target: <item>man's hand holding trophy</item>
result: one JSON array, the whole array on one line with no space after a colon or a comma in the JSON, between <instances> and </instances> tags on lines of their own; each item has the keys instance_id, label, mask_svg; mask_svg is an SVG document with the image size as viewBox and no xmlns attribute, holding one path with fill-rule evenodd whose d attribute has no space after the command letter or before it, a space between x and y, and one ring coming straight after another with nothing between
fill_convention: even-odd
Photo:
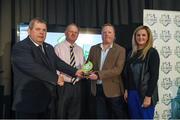
<instances>
[{"instance_id":1,"label":"man's hand holding trophy","mask_svg":"<svg viewBox=\"0 0 180 120\"><path fill-rule=\"evenodd\" d=\"M84 76L87 80L88 79L90 74L92 71L93 67L93 63L91 61L87 61L82 67L82 71L84 72Z\"/></svg>"},{"instance_id":2,"label":"man's hand holding trophy","mask_svg":"<svg viewBox=\"0 0 180 120\"><path fill-rule=\"evenodd\" d=\"M98 77L97 73L93 71L93 63L91 61L87 61L82 67L82 71L84 72L84 76L86 79L97 80L98 78Z\"/></svg>"}]
</instances>

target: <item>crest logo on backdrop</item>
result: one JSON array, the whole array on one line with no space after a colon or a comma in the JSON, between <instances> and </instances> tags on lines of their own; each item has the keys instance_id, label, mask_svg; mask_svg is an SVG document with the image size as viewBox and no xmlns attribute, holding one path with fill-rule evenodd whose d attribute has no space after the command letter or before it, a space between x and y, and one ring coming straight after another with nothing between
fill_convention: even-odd
<instances>
[{"instance_id":1,"label":"crest logo on backdrop","mask_svg":"<svg viewBox=\"0 0 180 120\"><path fill-rule=\"evenodd\" d=\"M179 73L180 73L180 62L176 62L175 66L175 70Z\"/></svg>"},{"instance_id":2,"label":"crest logo on backdrop","mask_svg":"<svg viewBox=\"0 0 180 120\"><path fill-rule=\"evenodd\" d=\"M168 74L171 70L172 72L172 66L170 62L163 62L161 67L161 71L162 71L166 74Z\"/></svg>"},{"instance_id":3,"label":"crest logo on backdrop","mask_svg":"<svg viewBox=\"0 0 180 120\"><path fill-rule=\"evenodd\" d=\"M164 42L168 42L171 38L172 35L171 34L169 30L164 30L162 32L161 30L160 36L160 40L161 38Z\"/></svg>"},{"instance_id":4,"label":"crest logo on backdrop","mask_svg":"<svg viewBox=\"0 0 180 120\"><path fill-rule=\"evenodd\" d=\"M151 26L155 24L156 22L157 24L157 16L156 18L155 14L146 14L145 20L146 22L147 23Z\"/></svg>"},{"instance_id":5,"label":"crest logo on backdrop","mask_svg":"<svg viewBox=\"0 0 180 120\"><path fill-rule=\"evenodd\" d=\"M168 90L171 86L172 87L173 84L171 78L169 77L167 78L163 78L163 82L162 80L161 85L164 89Z\"/></svg>"},{"instance_id":6,"label":"crest logo on backdrop","mask_svg":"<svg viewBox=\"0 0 180 120\"><path fill-rule=\"evenodd\" d=\"M162 118L167 120L168 119L171 117L171 111L169 110L164 110L162 114Z\"/></svg>"},{"instance_id":7,"label":"crest logo on backdrop","mask_svg":"<svg viewBox=\"0 0 180 120\"><path fill-rule=\"evenodd\" d=\"M160 23L165 26L169 25L171 23L171 19L168 14L162 14L160 19Z\"/></svg>"},{"instance_id":8,"label":"crest logo on backdrop","mask_svg":"<svg viewBox=\"0 0 180 120\"><path fill-rule=\"evenodd\" d=\"M177 77L175 80L175 86L179 87L180 85L180 77Z\"/></svg>"},{"instance_id":9,"label":"crest logo on backdrop","mask_svg":"<svg viewBox=\"0 0 180 120\"><path fill-rule=\"evenodd\" d=\"M168 58L172 53L172 49L171 51L170 46L162 46L162 48L160 52L161 54L164 58Z\"/></svg>"},{"instance_id":10,"label":"crest logo on backdrop","mask_svg":"<svg viewBox=\"0 0 180 120\"><path fill-rule=\"evenodd\" d=\"M174 20L175 25L178 27L180 27L180 15L175 15Z\"/></svg>"},{"instance_id":11,"label":"crest logo on backdrop","mask_svg":"<svg viewBox=\"0 0 180 120\"><path fill-rule=\"evenodd\" d=\"M180 58L180 46L176 46L175 50L174 51L175 55L179 58Z\"/></svg>"},{"instance_id":12,"label":"crest logo on backdrop","mask_svg":"<svg viewBox=\"0 0 180 120\"><path fill-rule=\"evenodd\" d=\"M161 99L162 103L166 104L164 105L169 105L171 101L172 97L170 93L166 94L163 94L163 98Z\"/></svg>"},{"instance_id":13,"label":"crest logo on backdrop","mask_svg":"<svg viewBox=\"0 0 180 120\"><path fill-rule=\"evenodd\" d=\"M180 44L180 31L176 31L174 35L174 39L176 39Z\"/></svg>"},{"instance_id":14,"label":"crest logo on backdrop","mask_svg":"<svg viewBox=\"0 0 180 120\"><path fill-rule=\"evenodd\" d=\"M156 39L158 39L158 34L154 29L152 32L154 42Z\"/></svg>"}]
</instances>

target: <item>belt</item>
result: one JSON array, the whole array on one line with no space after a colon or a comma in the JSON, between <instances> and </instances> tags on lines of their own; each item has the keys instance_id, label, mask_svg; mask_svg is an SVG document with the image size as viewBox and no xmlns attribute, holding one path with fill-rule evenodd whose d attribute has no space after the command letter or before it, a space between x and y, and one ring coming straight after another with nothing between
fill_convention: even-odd
<instances>
[{"instance_id":1,"label":"belt","mask_svg":"<svg viewBox=\"0 0 180 120\"><path fill-rule=\"evenodd\" d=\"M99 86L102 86L102 84L96 84L97 88Z\"/></svg>"},{"instance_id":2,"label":"belt","mask_svg":"<svg viewBox=\"0 0 180 120\"><path fill-rule=\"evenodd\" d=\"M97 80L96 84L102 84L102 80Z\"/></svg>"}]
</instances>

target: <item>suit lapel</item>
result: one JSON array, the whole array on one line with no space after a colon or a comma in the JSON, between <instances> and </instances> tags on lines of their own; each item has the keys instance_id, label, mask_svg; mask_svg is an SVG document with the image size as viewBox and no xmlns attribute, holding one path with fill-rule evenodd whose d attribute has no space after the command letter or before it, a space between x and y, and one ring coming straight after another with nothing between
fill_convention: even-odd
<instances>
[{"instance_id":1,"label":"suit lapel","mask_svg":"<svg viewBox=\"0 0 180 120\"><path fill-rule=\"evenodd\" d=\"M45 58L50 69L51 67L52 69L53 63L52 65L53 61L51 60L54 60L50 58L52 58L52 54L51 50L50 50L48 45L47 44L43 44L46 55L44 53L43 55Z\"/></svg>"},{"instance_id":2,"label":"suit lapel","mask_svg":"<svg viewBox=\"0 0 180 120\"><path fill-rule=\"evenodd\" d=\"M50 66L52 66L46 55L30 40L28 36L27 41L29 45L30 45L35 59L39 61L39 62L43 62L48 68L53 68ZM44 47L44 48L47 52L49 55L48 51L50 50L46 50L46 47ZM44 45L46 46L46 44Z\"/></svg>"},{"instance_id":3,"label":"suit lapel","mask_svg":"<svg viewBox=\"0 0 180 120\"><path fill-rule=\"evenodd\" d=\"M97 51L95 51L97 54L96 59L98 64L97 65L97 69L101 68L100 67L101 57L101 48L99 44Z\"/></svg>"},{"instance_id":4,"label":"suit lapel","mask_svg":"<svg viewBox=\"0 0 180 120\"><path fill-rule=\"evenodd\" d=\"M33 46L32 48L33 54L35 58L35 59L40 60L45 64L48 65L48 61L44 54L42 52L37 46ZM39 58L41 59L38 59Z\"/></svg>"}]
</instances>

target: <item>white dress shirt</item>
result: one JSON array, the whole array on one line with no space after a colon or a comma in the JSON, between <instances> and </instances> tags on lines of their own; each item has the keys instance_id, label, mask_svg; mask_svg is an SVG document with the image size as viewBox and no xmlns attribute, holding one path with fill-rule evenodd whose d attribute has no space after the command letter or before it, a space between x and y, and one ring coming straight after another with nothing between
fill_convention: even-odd
<instances>
[{"instance_id":1,"label":"white dress shirt","mask_svg":"<svg viewBox=\"0 0 180 120\"><path fill-rule=\"evenodd\" d=\"M59 58L60 58L65 62L70 65L70 48L71 44L66 40L60 43L55 46L55 52ZM75 60L76 64L75 65L77 69L80 69L85 62L85 59L83 53L83 49L75 43L74 45L73 52L74 50ZM61 72L60 74L63 75L65 82L71 82L72 77L68 75ZM58 73L59 75L59 72Z\"/></svg>"}]
</instances>

